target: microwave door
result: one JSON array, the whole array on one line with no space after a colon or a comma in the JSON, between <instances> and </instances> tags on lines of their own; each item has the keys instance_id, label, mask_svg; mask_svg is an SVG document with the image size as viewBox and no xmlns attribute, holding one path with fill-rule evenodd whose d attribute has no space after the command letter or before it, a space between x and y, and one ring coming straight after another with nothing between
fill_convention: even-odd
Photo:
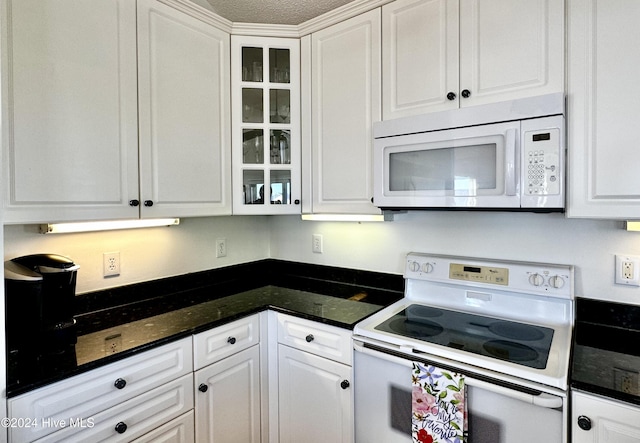
<instances>
[{"instance_id":1,"label":"microwave door","mask_svg":"<svg viewBox=\"0 0 640 443\"><path fill-rule=\"evenodd\" d=\"M382 152L382 161L376 166L383 177L382 187L377 186L375 199L377 206L403 208L419 207L430 208L510 208L519 207L519 201L518 122L489 126L493 129L475 127L403 136L376 140L377 155Z\"/></svg>"}]
</instances>

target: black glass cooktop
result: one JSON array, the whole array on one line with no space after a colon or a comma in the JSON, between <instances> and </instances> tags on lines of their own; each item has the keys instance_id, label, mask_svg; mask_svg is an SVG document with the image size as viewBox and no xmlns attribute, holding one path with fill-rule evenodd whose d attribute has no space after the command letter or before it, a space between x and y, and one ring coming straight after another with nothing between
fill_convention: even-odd
<instances>
[{"instance_id":1,"label":"black glass cooktop","mask_svg":"<svg viewBox=\"0 0 640 443\"><path fill-rule=\"evenodd\" d=\"M376 330L392 333L472 353L495 358L538 369L545 369L553 336L553 329L516 322L503 320L472 314L414 304L375 327Z\"/></svg>"}]
</instances>

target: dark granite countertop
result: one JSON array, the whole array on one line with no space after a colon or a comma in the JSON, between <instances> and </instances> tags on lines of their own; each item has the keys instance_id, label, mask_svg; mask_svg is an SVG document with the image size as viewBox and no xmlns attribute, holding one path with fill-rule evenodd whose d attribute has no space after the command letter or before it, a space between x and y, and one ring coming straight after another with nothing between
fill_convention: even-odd
<instances>
[{"instance_id":1,"label":"dark granite countertop","mask_svg":"<svg viewBox=\"0 0 640 443\"><path fill-rule=\"evenodd\" d=\"M352 330L356 323L402 297L403 276L271 260L262 261L149 282L78 296L76 316L78 323L76 345L67 354L42 357L24 362L8 348L7 363L7 397L14 397L32 390L128 357L166 343L222 325L249 315L269 309ZM117 337L119 352L110 353L106 343L107 337Z\"/></svg>"}]
</instances>

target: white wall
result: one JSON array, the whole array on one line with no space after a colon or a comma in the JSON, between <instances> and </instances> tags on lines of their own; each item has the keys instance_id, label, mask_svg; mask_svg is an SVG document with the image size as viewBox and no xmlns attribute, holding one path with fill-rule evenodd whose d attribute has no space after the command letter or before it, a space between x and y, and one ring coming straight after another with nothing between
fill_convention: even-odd
<instances>
[{"instance_id":1,"label":"white wall","mask_svg":"<svg viewBox=\"0 0 640 443\"><path fill-rule=\"evenodd\" d=\"M640 288L625 287L613 284L615 254L640 255L640 233L625 232L622 222L567 219L560 214L447 212L413 212L395 217L395 221L382 223L320 222L301 221L299 216L222 217L183 219L178 227L96 233L52 235L37 234L35 226L5 226L5 259L32 253L49 252L67 255L81 265L77 287L79 293L272 257L280 259L400 274L405 254L411 251L505 259L537 261L571 264L576 265L576 295L585 297L617 301L640 305ZM102 278L102 253L120 250L122 271L120 277ZM316 254L311 251L311 237L313 233L323 234L324 254ZM227 238L228 257L215 258L215 238Z\"/></svg>"},{"instance_id":2,"label":"white wall","mask_svg":"<svg viewBox=\"0 0 640 443\"><path fill-rule=\"evenodd\" d=\"M23 255L37 253L54 253L68 256L81 266L79 271L76 292L81 293L171 276L257 260L269 257L269 223L267 217L236 217L184 218L179 226L94 233L43 235L38 233L35 225L15 225L5 226L5 260ZM103 252L120 251L121 276L104 278L102 267ZM215 258L215 242L216 238L226 238L227 256L223 258Z\"/></svg>"},{"instance_id":3,"label":"white wall","mask_svg":"<svg viewBox=\"0 0 640 443\"><path fill-rule=\"evenodd\" d=\"M576 267L576 296L640 304L640 288L614 285L614 254L640 255L640 233L625 232L623 222L567 219L561 214L454 212L411 212L397 217L393 222L375 223L329 222L311 222L292 217L274 217L270 219L271 231L271 257L282 259L393 273L402 273L404 255L411 251L492 258L572 264ZM324 254L316 254L311 251L311 237L313 233L323 234Z\"/></svg>"}]
</instances>

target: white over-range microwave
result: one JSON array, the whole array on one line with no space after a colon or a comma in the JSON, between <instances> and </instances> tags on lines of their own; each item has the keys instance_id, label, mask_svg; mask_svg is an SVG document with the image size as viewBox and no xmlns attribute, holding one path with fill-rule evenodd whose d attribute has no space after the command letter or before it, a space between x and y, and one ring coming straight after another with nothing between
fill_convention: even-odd
<instances>
[{"instance_id":1,"label":"white over-range microwave","mask_svg":"<svg viewBox=\"0 0 640 443\"><path fill-rule=\"evenodd\" d=\"M383 209L397 210L412 209L519 210L542 212L564 211L565 202L565 100L563 94L551 94L542 96L374 123L374 204Z\"/></svg>"}]
</instances>

